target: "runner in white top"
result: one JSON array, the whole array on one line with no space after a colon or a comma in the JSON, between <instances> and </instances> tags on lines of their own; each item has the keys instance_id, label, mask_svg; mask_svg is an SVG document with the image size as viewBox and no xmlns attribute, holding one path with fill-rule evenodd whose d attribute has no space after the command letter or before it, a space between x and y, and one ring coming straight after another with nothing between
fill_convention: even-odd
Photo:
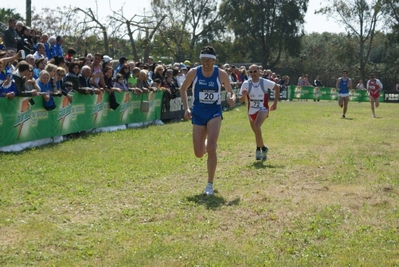
<instances>
[{"instance_id":1,"label":"runner in white top","mask_svg":"<svg viewBox=\"0 0 399 267\"><path fill-rule=\"evenodd\" d=\"M274 82L260 77L259 72L259 68L256 64L249 66L249 74L251 78L242 84L239 94L240 95L239 102L243 102L248 98L248 115L251 127L255 135L256 143L256 160L266 160L268 149L264 144L262 135L261 126L269 114L269 110L273 110L277 109L277 105L279 97L280 86ZM272 105L269 109L268 100L268 90L270 89L274 90L275 99Z\"/></svg>"}]
</instances>

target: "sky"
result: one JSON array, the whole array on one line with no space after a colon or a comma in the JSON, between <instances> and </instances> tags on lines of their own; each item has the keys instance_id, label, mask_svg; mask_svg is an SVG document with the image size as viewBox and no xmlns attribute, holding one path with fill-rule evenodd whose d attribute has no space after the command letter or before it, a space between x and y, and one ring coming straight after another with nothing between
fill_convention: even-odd
<instances>
[{"instance_id":1,"label":"sky","mask_svg":"<svg viewBox=\"0 0 399 267\"><path fill-rule=\"evenodd\" d=\"M111 13L108 3L112 2L112 10L118 10L124 5L123 11L125 18L132 18L135 14L144 15L144 11L149 16L150 4L150 0L92 0L68 0L64 1L46 0L31 0L32 6L37 12L46 7L56 8L56 4L61 7L65 6L78 7L85 9L91 7L94 12L98 12L99 19L104 18ZM314 32L321 33L326 31L328 32L337 33L345 31L344 27L336 22L333 18L328 18L324 15L315 15L314 11L319 9L329 2L327 0L309 0L308 10L305 19L306 22L304 27L305 33L310 33ZM6 8L14 9L22 15L24 15L26 2L25 0L15 0L13 1L2 1L2 8ZM98 3L98 8L96 8L96 3Z\"/></svg>"}]
</instances>

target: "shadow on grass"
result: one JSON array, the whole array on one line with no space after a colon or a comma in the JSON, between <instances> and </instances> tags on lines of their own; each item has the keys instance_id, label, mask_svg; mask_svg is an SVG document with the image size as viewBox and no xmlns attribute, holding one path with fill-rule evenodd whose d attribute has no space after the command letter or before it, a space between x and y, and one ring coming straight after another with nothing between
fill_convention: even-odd
<instances>
[{"instance_id":1,"label":"shadow on grass","mask_svg":"<svg viewBox=\"0 0 399 267\"><path fill-rule=\"evenodd\" d=\"M255 167L257 169L263 169L267 168L271 169L278 168L282 168L285 166L279 165L273 165L269 163L270 164L266 164L262 161L257 161L252 164L253 165L248 165L248 167Z\"/></svg>"},{"instance_id":2,"label":"shadow on grass","mask_svg":"<svg viewBox=\"0 0 399 267\"><path fill-rule=\"evenodd\" d=\"M212 209L210 210L216 209L222 206L229 206L238 205L241 199L237 198L231 201L227 201L222 197L216 195L210 196L206 196L202 194L197 194L197 195L186 197L186 201L193 202L199 205L204 205L208 209ZM217 192L215 189L215 193Z\"/></svg>"},{"instance_id":3,"label":"shadow on grass","mask_svg":"<svg viewBox=\"0 0 399 267\"><path fill-rule=\"evenodd\" d=\"M44 144L32 147L24 148L23 150L17 151L6 152L0 151L0 154L12 154L16 155L25 153L25 152L29 151L40 150L39 151L58 146L62 143L69 142L79 139L88 139L89 137L100 133L87 133L81 132L83 133L75 133L67 135L63 135L63 140L60 142L54 142L54 141ZM19 145L17 144L16 144L14 145Z\"/></svg>"}]
</instances>

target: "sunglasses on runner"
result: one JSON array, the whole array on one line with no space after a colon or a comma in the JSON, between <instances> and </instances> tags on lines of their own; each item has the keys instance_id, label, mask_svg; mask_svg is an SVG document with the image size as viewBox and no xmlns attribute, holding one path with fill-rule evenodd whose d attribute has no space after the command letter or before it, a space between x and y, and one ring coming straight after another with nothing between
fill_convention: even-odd
<instances>
[{"instance_id":1,"label":"sunglasses on runner","mask_svg":"<svg viewBox=\"0 0 399 267\"><path fill-rule=\"evenodd\" d=\"M257 73L259 71L255 70L253 71L249 71L249 73Z\"/></svg>"}]
</instances>

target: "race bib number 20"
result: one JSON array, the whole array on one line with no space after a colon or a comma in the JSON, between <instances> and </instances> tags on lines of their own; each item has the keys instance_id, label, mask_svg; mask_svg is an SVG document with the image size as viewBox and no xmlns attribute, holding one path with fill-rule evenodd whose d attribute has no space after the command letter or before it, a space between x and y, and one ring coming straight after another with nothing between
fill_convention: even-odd
<instances>
[{"instance_id":1,"label":"race bib number 20","mask_svg":"<svg viewBox=\"0 0 399 267\"><path fill-rule=\"evenodd\" d=\"M199 92L199 101L202 103L206 104L210 104L217 103L219 99L219 93L217 92Z\"/></svg>"}]
</instances>

